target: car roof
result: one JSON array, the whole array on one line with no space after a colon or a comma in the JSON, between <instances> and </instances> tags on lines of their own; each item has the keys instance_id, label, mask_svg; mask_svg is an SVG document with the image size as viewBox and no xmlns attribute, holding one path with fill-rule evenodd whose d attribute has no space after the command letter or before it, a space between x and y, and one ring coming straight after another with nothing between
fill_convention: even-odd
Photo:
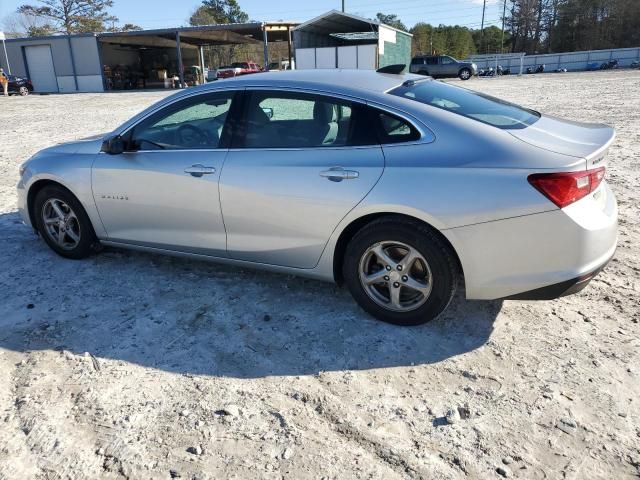
<instances>
[{"instance_id":1,"label":"car roof","mask_svg":"<svg viewBox=\"0 0 640 480\"><path fill-rule=\"evenodd\" d=\"M382 93L400 85L407 80L424 79L423 76L412 74L386 74L368 70L330 69L314 69L312 70L289 70L273 72L265 72L221 80L207 84L205 88L215 89L236 86L248 87L253 86L294 87L320 89L352 95L359 91L366 91Z\"/></svg>"}]
</instances>

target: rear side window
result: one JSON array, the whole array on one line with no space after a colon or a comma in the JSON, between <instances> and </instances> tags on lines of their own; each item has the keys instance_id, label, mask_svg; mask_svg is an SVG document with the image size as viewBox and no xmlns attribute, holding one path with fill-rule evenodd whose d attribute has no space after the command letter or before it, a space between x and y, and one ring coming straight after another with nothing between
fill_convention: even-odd
<instances>
[{"instance_id":1,"label":"rear side window","mask_svg":"<svg viewBox=\"0 0 640 480\"><path fill-rule=\"evenodd\" d=\"M424 59L422 58L413 58L411 62L412 65L421 65L425 63Z\"/></svg>"},{"instance_id":2,"label":"rear side window","mask_svg":"<svg viewBox=\"0 0 640 480\"><path fill-rule=\"evenodd\" d=\"M237 133L237 137L234 141L234 148L301 148L338 147L352 145L374 145L378 143L375 133L368 123L365 108L351 102L326 96L300 92L266 91L254 91L247 94L245 102L242 126Z\"/></svg>"},{"instance_id":3,"label":"rear side window","mask_svg":"<svg viewBox=\"0 0 640 480\"><path fill-rule=\"evenodd\" d=\"M524 129L536 122L541 117L538 112L486 95L459 87L452 86L441 82L428 80L405 84L390 91L390 94L406 98L476 120L501 129Z\"/></svg>"},{"instance_id":4,"label":"rear side window","mask_svg":"<svg viewBox=\"0 0 640 480\"><path fill-rule=\"evenodd\" d=\"M438 65L438 57L428 57L426 60L426 64L429 65Z\"/></svg>"}]
</instances>

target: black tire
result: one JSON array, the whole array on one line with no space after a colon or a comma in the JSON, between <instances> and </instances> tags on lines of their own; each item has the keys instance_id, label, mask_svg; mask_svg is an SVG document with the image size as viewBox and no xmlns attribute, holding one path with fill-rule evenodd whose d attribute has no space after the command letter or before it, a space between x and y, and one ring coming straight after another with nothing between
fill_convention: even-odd
<instances>
[{"instance_id":1,"label":"black tire","mask_svg":"<svg viewBox=\"0 0 640 480\"><path fill-rule=\"evenodd\" d=\"M20 95L21 96L28 96L30 93L28 87L24 86L19 88L18 92Z\"/></svg>"},{"instance_id":2,"label":"black tire","mask_svg":"<svg viewBox=\"0 0 640 480\"><path fill-rule=\"evenodd\" d=\"M393 324L405 326L415 326L431 321L440 315L450 303L456 291L458 276L457 261L449 246L429 227L416 221L394 217L384 217L370 223L361 229L352 239L346 249L343 265L343 277L353 297L362 308L377 319ZM396 241L411 246L419 252L427 262L433 278L431 291L425 303L414 310L403 312L394 311L381 306L372 300L363 287L359 277L360 260L370 247L377 243L386 241Z\"/></svg>"},{"instance_id":3,"label":"black tire","mask_svg":"<svg viewBox=\"0 0 640 480\"><path fill-rule=\"evenodd\" d=\"M75 196L62 186L54 185L48 185L41 189L35 196L33 208L33 215L37 229L40 235L51 249L61 256L67 258L76 260L85 258L91 255L94 251L94 247L97 243L97 239L91 223L85 210ZM47 202L52 199L56 199L60 200L69 206L75 215L79 229L79 240L73 248L67 249L63 248L54 241L49 234L46 229L43 216L43 208Z\"/></svg>"},{"instance_id":4,"label":"black tire","mask_svg":"<svg viewBox=\"0 0 640 480\"><path fill-rule=\"evenodd\" d=\"M459 73L458 77L462 80L464 81L468 80L472 77L472 73L470 69L468 68L464 68L460 70Z\"/></svg>"}]
</instances>

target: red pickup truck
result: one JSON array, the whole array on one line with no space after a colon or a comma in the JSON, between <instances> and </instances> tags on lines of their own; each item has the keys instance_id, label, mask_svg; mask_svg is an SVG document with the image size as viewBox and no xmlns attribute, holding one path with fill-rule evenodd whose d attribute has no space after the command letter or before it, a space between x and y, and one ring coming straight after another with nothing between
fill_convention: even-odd
<instances>
[{"instance_id":1,"label":"red pickup truck","mask_svg":"<svg viewBox=\"0 0 640 480\"><path fill-rule=\"evenodd\" d=\"M258 73L262 71L260 66L253 62L236 62L231 64L231 66L226 67L222 67L217 70L217 78L221 79L239 76L249 74Z\"/></svg>"}]
</instances>

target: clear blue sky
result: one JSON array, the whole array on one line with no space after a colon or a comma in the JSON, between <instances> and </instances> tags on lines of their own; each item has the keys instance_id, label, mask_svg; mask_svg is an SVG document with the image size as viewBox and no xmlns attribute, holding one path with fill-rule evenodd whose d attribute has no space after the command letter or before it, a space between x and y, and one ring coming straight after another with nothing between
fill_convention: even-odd
<instances>
[{"instance_id":1,"label":"clear blue sky","mask_svg":"<svg viewBox=\"0 0 640 480\"><path fill-rule=\"evenodd\" d=\"M346 12L372 18L379 12L398 15L408 28L421 21L433 24L462 25L472 28L480 28L483 0L346 0ZM115 0L111 13L119 17L122 23L133 23L146 28L157 28L186 25L190 14L201 2L194 0ZM306 21L333 8L340 10L342 0L270 0L239 0L240 5L249 15L252 20L289 20ZM499 24L502 11L502 0L487 0L487 11L484 25ZM18 6L27 3L37 4L37 0L0 0L0 22L7 15L15 11Z\"/></svg>"}]
</instances>

